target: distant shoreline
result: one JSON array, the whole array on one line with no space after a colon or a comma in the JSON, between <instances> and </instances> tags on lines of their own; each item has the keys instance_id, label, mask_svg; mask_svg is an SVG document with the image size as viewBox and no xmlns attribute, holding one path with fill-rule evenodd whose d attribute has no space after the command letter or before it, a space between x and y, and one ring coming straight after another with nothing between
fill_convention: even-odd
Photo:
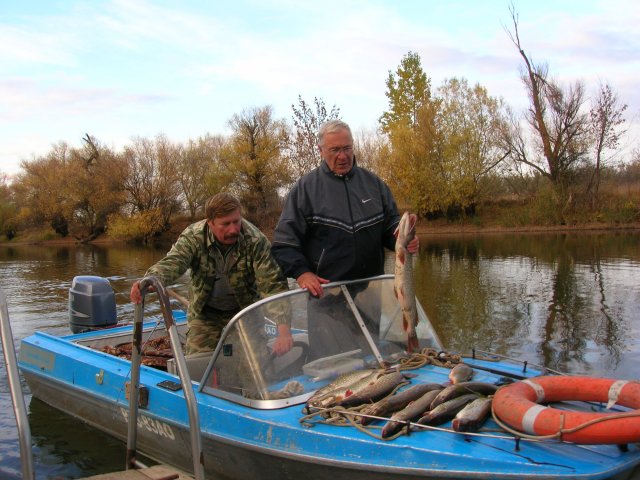
<instances>
[{"instance_id":1,"label":"distant shoreline","mask_svg":"<svg viewBox=\"0 0 640 480\"><path fill-rule=\"evenodd\" d=\"M438 223L423 221L419 221L416 228L418 235L426 237L437 236L474 235L521 234L573 233L586 232L640 231L640 221L626 224L609 224L595 223L575 225L555 225L549 226L531 225L514 227L496 226L478 226L470 224L450 224L443 221ZM43 240L19 239L12 241L0 242L0 246L36 245L47 246L77 246L83 244L76 239L69 237ZM111 238L106 234L86 243L93 245L124 245L129 242ZM174 228L159 239L155 246L171 245L177 238ZM273 232L264 230L267 237L271 238Z\"/></svg>"}]
</instances>

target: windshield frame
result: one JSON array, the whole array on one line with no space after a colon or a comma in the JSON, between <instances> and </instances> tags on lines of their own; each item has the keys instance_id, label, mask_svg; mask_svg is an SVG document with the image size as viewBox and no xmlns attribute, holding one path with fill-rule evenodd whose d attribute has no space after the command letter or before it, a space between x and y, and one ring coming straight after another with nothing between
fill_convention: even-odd
<instances>
[{"instance_id":1,"label":"windshield frame","mask_svg":"<svg viewBox=\"0 0 640 480\"><path fill-rule=\"evenodd\" d=\"M299 296L303 294L310 298L306 289L298 288L267 297L256 302L239 311L229 322L222 331L219 341L211 357L200 382L199 391L206 394L221 398L253 408L262 409L275 409L304 403L316 390L311 391L285 398L274 399L262 398L252 398L218 388L206 383L211 375L219 356L223 355L226 341L231 334L237 330L241 330L237 324L253 312L265 305L289 297ZM339 288L343 295L364 337L378 367L386 365L385 360L367 328L348 288L351 284L367 284L371 282L387 282L395 278L393 274L387 274L363 279L327 283L321 287L325 290ZM426 329L433 347L442 350L442 343L439 338L422 307L416 299L416 304L420 321L426 323ZM251 371L252 375L260 375L260 372ZM327 378L327 384L333 379ZM257 384L265 383L256 380Z\"/></svg>"}]
</instances>

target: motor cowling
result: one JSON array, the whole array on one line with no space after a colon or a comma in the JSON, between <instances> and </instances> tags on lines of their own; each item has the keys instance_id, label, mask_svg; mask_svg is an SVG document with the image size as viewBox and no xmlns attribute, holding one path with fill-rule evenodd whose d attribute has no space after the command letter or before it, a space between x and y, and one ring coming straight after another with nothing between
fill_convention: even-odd
<instances>
[{"instance_id":1,"label":"motor cowling","mask_svg":"<svg viewBox=\"0 0 640 480\"><path fill-rule=\"evenodd\" d=\"M115 296L109 281L103 277L93 276L75 276L69 291L69 320L71 331L77 333L110 327L117 324L117 320Z\"/></svg>"}]
</instances>

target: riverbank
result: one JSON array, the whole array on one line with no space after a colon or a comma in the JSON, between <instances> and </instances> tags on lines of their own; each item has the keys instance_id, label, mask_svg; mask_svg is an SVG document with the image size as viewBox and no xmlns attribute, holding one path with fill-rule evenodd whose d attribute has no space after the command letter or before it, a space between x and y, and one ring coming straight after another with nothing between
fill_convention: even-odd
<instances>
[{"instance_id":1,"label":"riverbank","mask_svg":"<svg viewBox=\"0 0 640 480\"><path fill-rule=\"evenodd\" d=\"M451 223L444 220L420 220L415 228L419 236L484 235L496 234L503 235L525 233L556 233L640 230L640 222L624 223L594 223L567 225L528 225L512 227L508 227L501 225L475 225L472 221ZM49 231L37 230L32 230L16 237L10 241L0 242L0 246L31 245L77 245L81 243L75 237L53 237ZM189 221L183 220L174 223L173 227L155 240L154 245L165 245L169 246L176 240L182 229L188 225ZM126 244L126 241L112 238L107 233L87 243L98 245L107 245ZM268 239L272 236L272 229L264 229Z\"/></svg>"}]
</instances>

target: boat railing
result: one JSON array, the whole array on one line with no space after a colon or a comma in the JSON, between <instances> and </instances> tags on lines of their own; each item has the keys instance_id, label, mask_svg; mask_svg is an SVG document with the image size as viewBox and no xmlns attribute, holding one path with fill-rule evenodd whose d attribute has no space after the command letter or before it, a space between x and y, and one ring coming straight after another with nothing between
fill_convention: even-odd
<instances>
[{"instance_id":1,"label":"boat railing","mask_svg":"<svg viewBox=\"0 0 640 480\"><path fill-rule=\"evenodd\" d=\"M14 341L11 329L6 296L0 288L0 334L7 373L9 388L13 404L18 431L20 446L21 457L22 478L27 479L34 479L34 472L31 439L31 434L17 366L17 359L15 353Z\"/></svg>"},{"instance_id":2,"label":"boat railing","mask_svg":"<svg viewBox=\"0 0 640 480\"><path fill-rule=\"evenodd\" d=\"M203 452L197 403L190 376L182 349L180 338L173 316L169 297L162 283L156 277L150 276L142 279L139 284L142 297L142 301L135 305L135 312L133 336L133 345L131 361L130 420L128 427L127 450L127 468L136 467L136 456L137 422L142 340L144 301L146 293L153 290L157 294L166 328L170 338L174 357L185 398L189 419L192 456L195 478L199 480L204 478Z\"/></svg>"}]
</instances>

